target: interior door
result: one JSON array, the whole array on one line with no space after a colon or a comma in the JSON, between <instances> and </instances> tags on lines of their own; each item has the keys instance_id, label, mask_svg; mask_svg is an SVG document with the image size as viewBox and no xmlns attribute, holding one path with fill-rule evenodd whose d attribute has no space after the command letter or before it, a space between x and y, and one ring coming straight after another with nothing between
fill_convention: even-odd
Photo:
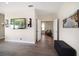
<instances>
[{"instance_id":1,"label":"interior door","mask_svg":"<svg viewBox=\"0 0 79 59\"><path fill-rule=\"evenodd\" d=\"M53 21L53 34L54 40L58 40L59 38L59 23L58 19L57 19Z\"/></svg>"},{"instance_id":2,"label":"interior door","mask_svg":"<svg viewBox=\"0 0 79 59\"><path fill-rule=\"evenodd\" d=\"M37 19L36 22L36 42L40 40L41 38L41 20Z\"/></svg>"},{"instance_id":3,"label":"interior door","mask_svg":"<svg viewBox=\"0 0 79 59\"><path fill-rule=\"evenodd\" d=\"M3 39L5 37L5 33L4 24L4 15L2 14L0 14L0 39Z\"/></svg>"},{"instance_id":4,"label":"interior door","mask_svg":"<svg viewBox=\"0 0 79 59\"><path fill-rule=\"evenodd\" d=\"M41 38L41 20L38 20L38 30L37 28L38 34L38 42Z\"/></svg>"}]
</instances>

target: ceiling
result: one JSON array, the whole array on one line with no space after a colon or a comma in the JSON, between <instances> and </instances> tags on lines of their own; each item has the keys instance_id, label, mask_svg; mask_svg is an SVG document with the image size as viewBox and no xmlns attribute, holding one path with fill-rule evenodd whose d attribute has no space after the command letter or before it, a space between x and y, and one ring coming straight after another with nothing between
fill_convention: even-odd
<instances>
[{"instance_id":1,"label":"ceiling","mask_svg":"<svg viewBox=\"0 0 79 59\"><path fill-rule=\"evenodd\" d=\"M3 7L12 6L10 7L14 6L18 6L27 7L29 5L33 5L33 7L35 7L38 14L41 15L53 14L57 14L59 11L59 10L61 7L63 3L64 2L7 2L9 3L4 2L0 2L0 7Z\"/></svg>"}]
</instances>

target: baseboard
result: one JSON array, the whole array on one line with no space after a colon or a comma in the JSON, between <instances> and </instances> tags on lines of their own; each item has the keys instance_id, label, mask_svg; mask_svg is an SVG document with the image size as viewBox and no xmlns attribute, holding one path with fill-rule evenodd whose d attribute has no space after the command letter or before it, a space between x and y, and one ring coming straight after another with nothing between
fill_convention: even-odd
<instances>
[{"instance_id":1,"label":"baseboard","mask_svg":"<svg viewBox=\"0 0 79 59\"><path fill-rule=\"evenodd\" d=\"M6 40L4 41L15 42L22 43L26 43L35 44L35 42L31 42L23 41L11 40Z\"/></svg>"}]
</instances>

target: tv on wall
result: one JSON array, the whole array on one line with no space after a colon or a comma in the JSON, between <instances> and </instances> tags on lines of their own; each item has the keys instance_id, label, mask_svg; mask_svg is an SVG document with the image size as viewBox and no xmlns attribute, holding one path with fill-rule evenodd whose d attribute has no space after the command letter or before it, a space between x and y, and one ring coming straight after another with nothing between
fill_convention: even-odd
<instances>
[{"instance_id":1,"label":"tv on wall","mask_svg":"<svg viewBox=\"0 0 79 59\"><path fill-rule=\"evenodd\" d=\"M15 18L11 19L10 23L12 28L15 29L25 29L26 27L26 18Z\"/></svg>"}]
</instances>

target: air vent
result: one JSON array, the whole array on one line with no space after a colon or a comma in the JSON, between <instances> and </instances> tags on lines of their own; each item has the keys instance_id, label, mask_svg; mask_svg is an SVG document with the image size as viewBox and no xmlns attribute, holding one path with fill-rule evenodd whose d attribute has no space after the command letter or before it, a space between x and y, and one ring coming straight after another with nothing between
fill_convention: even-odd
<instances>
[{"instance_id":1,"label":"air vent","mask_svg":"<svg viewBox=\"0 0 79 59\"><path fill-rule=\"evenodd\" d=\"M32 5L28 5L28 7L35 7Z\"/></svg>"}]
</instances>

